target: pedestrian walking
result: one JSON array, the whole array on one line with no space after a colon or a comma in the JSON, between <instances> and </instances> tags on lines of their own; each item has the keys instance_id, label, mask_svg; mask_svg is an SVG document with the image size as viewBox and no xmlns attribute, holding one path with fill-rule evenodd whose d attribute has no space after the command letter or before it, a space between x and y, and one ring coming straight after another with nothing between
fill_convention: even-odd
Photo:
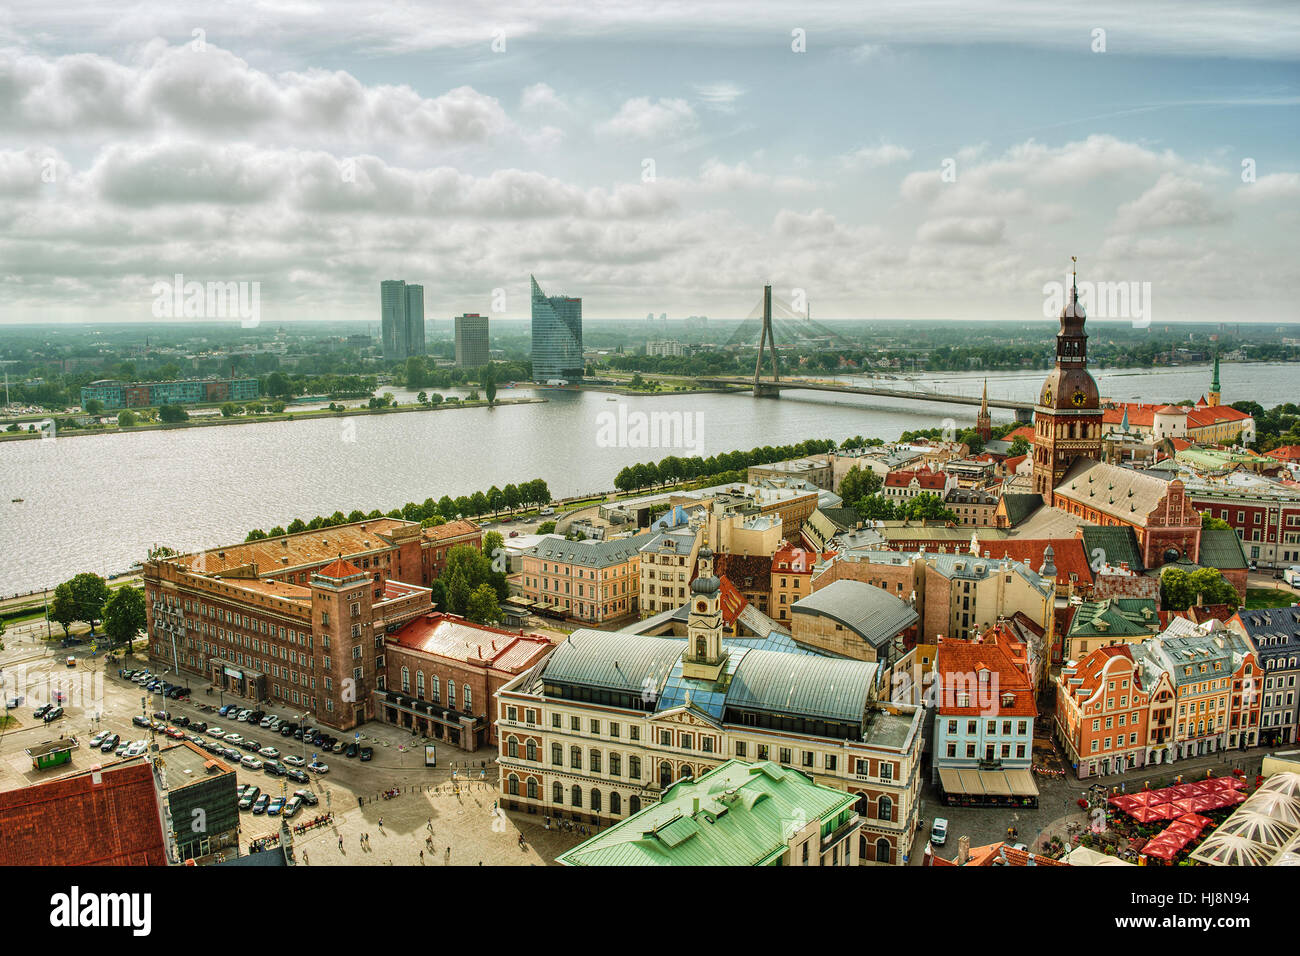
<instances>
[{"instance_id":1,"label":"pedestrian walking","mask_svg":"<svg viewBox=\"0 0 1300 956\"><path fill-rule=\"evenodd\" d=\"M421 863L423 863L424 859L423 850L419 850L419 858Z\"/></svg>"},{"instance_id":2,"label":"pedestrian walking","mask_svg":"<svg viewBox=\"0 0 1300 956\"><path fill-rule=\"evenodd\" d=\"M339 850L343 852L343 840L341 836L339 838Z\"/></svg>"},{"instance_id":3,"label":"pedestrian walking","mask_svg":"<svg viewBox=\"0 0 1300 956\"><path fill-rule=\"evenodd\" d=\"M309 865L308 853L304 850L303 855L303 861L305 865Z\"/></svg>"},{"instance_id":4,"label":"pedestrian walking","mask_svg":"<svg viewBox=\"0 0 1300 956\"><path fill-rule=\"evenodd\" d=\"M382 818L379 818L378 823L378 827L382 830L383 826L382 822Z\"/></svg>"}]
</instances>

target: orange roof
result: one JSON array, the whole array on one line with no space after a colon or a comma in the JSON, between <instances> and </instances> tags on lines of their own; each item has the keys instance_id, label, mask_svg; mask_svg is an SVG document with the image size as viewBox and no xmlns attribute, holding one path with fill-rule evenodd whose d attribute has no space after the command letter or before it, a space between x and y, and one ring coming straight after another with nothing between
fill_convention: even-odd
<instances>
[{"instance_id":1,"label":"orange roof","mask_svg":"<svg viewBox=\"0 0 1300 956\"><path fill-rule=\"evenodd\" d=\"M937 648L935 668L940 684L940 700L937 711L941 715L972 716L1037 716L1033 685L1029 676L1008 648L998 643L980 643L941 639ZM969 705L957 705L957 695L965 691L971 694ZM991 699L984 698L981 689L987 686ZM1010 703L1003 703L1004 695L1013 695Z\"/></svg>"},{"instance_id":2,"label":"orange roof","mask_svg":"<svg viewBox=\"0 0 1300 956\"><path fill-rule=\"evenodd\" d=\"M788 542L772 555L771 570L795 573L811 573L814 565L820 560L832 556L834 552L826 552L822 553L812 550L802 548Z\"/></svg>"},{"instance_id":3,"label":"orange roof","mask_svg":"<svg viewBox=\"0 0 1300 956\"><path fill-rule=\"evenodd\" d=\"M0 793L0 858L7 866L68 866L107 865L123 866L168 865L159 805L151 766L142 762L72 775L48 782Z\"/></svg>"},{"instance_id":4,"label":"orange roof","mask_svg":"<svg viewBox=\"0 0 1300 956\"><path fill-rule=\"evenodd\" d=\"M1004 841L977 848L971 848L968 860L965 864L959 864L952 860L945 860L936 856L933 860L932 866L976 866L987 867L1000 865L1019 866L1028 866L1031 854L1034 866L1070 866L1070 864L1041 855L1032 854L1028 851L1016 849Z\"/></svg>"},{"instance_id":5,"label":"orange roof","mask_svg":"<svg viewBox=\"0 0 1300 956\"><path fill-rule=\"evenodd\" d=\"M946 476L940 472L933 472L927 469L919 470L904 470L891 472L885 477L884 485L888 487L909 487L914 478L922 489L942 490L946 483Z\"/></svg>"},{"instance_id":6,"label":"orange roof","mask_svg":"<svg viewBox=\"0 0 1300 956\"><path fill-rule=\"evenodd\" d=\"M724 623L728 626L732 626L748 603L746 599L725 575L720 577L720 607Z\"/></svg>"},{"instance_id":7,"label":"orange roof","mask_svg":"<svg viewBox=\"0 0 1300 956\"><path fill-rule=\"evenodd\" d=\"M1103 409L1103 420L1104 424L1120 425L1126 412L1128 416L1130 426L1150 428L1153 424L1153 417L1156 407L1152 405L1137 403L1119 403L1113 407Z\"/></svg>"},{"instance_id":8,"label":"orange roof","mask_svg":"<svg viewBox=\"0 0 1300 956\"><path fill-rule=\"evenodd\" d=\"M1188 427L1204 427L1225 422L1243 422L1252 416L1228 406L1210 406L1196 409L1188 413L1187 420Z\"/></svg>"},{"instance_id":9,"label":"orange roof","mask_svg":"<svg viewBox=\"0 0 1300 956\"><path fill-rule=\"evenodd\" d=\"M365 574L362 570L340 556L333 562L320 569L315 573L321 576L339 580Z\"/></svg>"},{"instance_id":10,"label":"orange roof","mask_svg":"<svg viewBox=\"0 0 1300 956\"><path fill-rule=\"evenodd\" d=\"M476 664L518 674L538 661L553 647L550 642L538 635L526 635L503 629L474 623L455 615L437 612L413 619L388 635L387 641L405 648L451 659L468 664Z\"/></svg>"},{"instance_id":11,"label":"orange roof","mask_svg":"<svg viewBox=\"0 0 1300 956\"><path fill-rule=\"evenodd\" d=\"M232 569L255 564L259 573L272 574L290 568L329 562L340 553L350 556L391 548L391 541L384 539L397 529L413 525L413 522L388 518L378 518L352 524L340 525L278 537L262 539L171 559L188 570L203 574L215 575Z\"/></svg>"},{"instance_id":12,"label":"orange roof","mask_svg":"<svg viewBox=\"0 0 1300 956\"><path fill-rule=\"evenodd\" d=\"M1006 471L1015 471L1021 463L1027 459L1029 455L1019 455L1004 459L1003 465Z\"/></svg>"},{"instance_id":13,"label":"orange roof","mask_svg":"<svg viewBox=\"0 0 1300 956\"><path fill-rule=\"evenodd\" d=\"M1036 572L1044 565L1046 548L1050 545L1053 550L1053 560L1056 570L1055 582L1063 587L1070 583L1072 574L1076 585L1091 586L1093 582L1093 574L1082 540L1078 538L1056 538L1026 539L1013 538L1000 541L980 542L981 551L988 550L991 559L1006 557L1025 564Z\"/></svg>"},{"instance_id":14,"label":"orange roof","mask_svg":"<svg viewBox=\"0 0 1300 956\"><path fill-rule=\"evenodd\" d=\"M471 521L458 519L443 524L422 528L422 537L426 540L435 541L464 536L480 532L480 526Z\"/></svg>"},{"instance_id":15,"label":"orange roof","mask_svg":"<svg viewBox=\"0 0 1300 956\"><path fill-rule=\"evenodd\" d=\"M1098 647L1077 663L1073 679L1064 681L1071 695L1077 699L1086 699L1092 696L1103 679L1108 663L1115 658L1123 658L1133 665L1133 657L1129 644ZM1133 667L1134 689L1142 690L1140 669ZM1071 680L1082 682L1075 685Z\"/></svg>"},{"instance_id":16,"label":"orange roof","mask_svg":"<svg viewBox=\"0 0 1300 956\"><path fill-rule=\"evenodd\" d=\"M1004 440L1010 442L1014 442L1016 438L1021 437L1032 443L1035 437L1034 427L1029 425L1024 425L1008 433L1004 436Z\"/></svg>"},{"instance_id":17,"label":"orange roof","mask_svg":"<svg viewBox=\"0 0 1300 956\"><path fill-rule=\"evenodd\" d=\"M1290 462L1300 462L1300 445L1289 445L1279 447L1265 453L1267 457L1272 458L1276 460Z\"/></svg>"}]
</instances>

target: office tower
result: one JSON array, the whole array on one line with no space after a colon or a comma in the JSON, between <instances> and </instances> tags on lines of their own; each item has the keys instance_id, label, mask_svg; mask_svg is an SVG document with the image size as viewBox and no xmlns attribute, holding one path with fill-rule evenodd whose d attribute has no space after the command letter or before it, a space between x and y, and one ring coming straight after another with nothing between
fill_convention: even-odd
<instances>
[{"instance_id":1,"label":"office tower","mask_svg":"<svg viewBox=\"0 0 1300 956\"><path fill-rule=\"evenodd\" d=\"M488 317L477 314L463 314L455 318L455 365L459 367L480 367L489 364L489 350Z\"/></svg>"},{"instance_id":2,"label":"office tower","mask_svg":"<svg viewBox=\"0 0 1300 956\"><path fill-rule=\"evenodd\" d=\"M408 356L407 304L408 300L405 281L401 280L386 280L381 282L381 328L383 355L385 362L403 361Z\"/></svg>"},{"instance_id":3,"label":"office tower","mask_svg":"<svg viewBox=\"0 0 1300 956\"><path fill-rule=\"evenodd\" d=\"M406 286L406 323L407 355L422 355L426 354L424 306L424 290L422 285L412 284Z\"/></svg>"},{"instance_id":4,"label":"office tower","mask_svg":"<svg viewBox=\"0 0 1300 956\"><path fill-rule=\"evenodd\" d=\"M534 278L530 276L531 294L532 375L534 381L543 382L558 380L569 382L581 381L584 372L582 341L582 299L561 296L545 296Z\"/></svg>"}]
</instances>

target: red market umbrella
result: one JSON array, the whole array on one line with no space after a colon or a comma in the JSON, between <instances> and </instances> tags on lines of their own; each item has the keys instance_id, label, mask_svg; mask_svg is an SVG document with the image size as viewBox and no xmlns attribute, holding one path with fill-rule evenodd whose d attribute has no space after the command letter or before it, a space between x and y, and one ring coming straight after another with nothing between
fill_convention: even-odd
<instances>
[{"instance_id":1,"label":"red market umbrella","mask_svg":"<svg viewBox=\"0 0 1300 956\"><path fill-rule=\"evenodd\" d=\"M1207 782L1212 784L1216 789L1231 790L1237 790L1244 789L1247 785L1245 781L1235 776L1219 777Z\"/></svg>"},{"instance_id":2,"label":"red market umbrella","mask_svg":"<svg viewBox=\"0 0 1300 956\"><path fill-rule=\"evenodd\" d=\"M1120 795L1112 796L1108 799L1108 803L1124 812L1128 812L1134 805L1134 799L1132 795Z\"/></svg>"},{"instance_id":3,"label":"red market umbrella","mask_svg":"<svg viewBox=\"0 0 1300 956\"><path fill-rule=\"evenodd\" d=\"M1146 806L1140 806L1135 808L1130 812L1130 816L1137 821L1142 823L1146 823L1165 818L1153 808Z\"/></svg>"},{"instance_id":4,"label":"red market umbrella","mask_svg":"<svg viewBox=\"0 0 1300 956\"><path fill-rule=\"evenodd\" d=\"M1188 811L1178 809L1173 803L1164 803L1149 808L1154 814L1153 819L1160 819L1171 820Z\"/></svg>"},{"instance_id":5,"label":"red market umbrella","mask_svg":"<svg viewBox=\"0 0 1300 956\"><path fill-rule=\"evenodd\" d=\"M1180 799L1184 799L1201 795L1206 792L1206 788L1203 782L1197 780L1197 782L1182 784L1172 788Z\"/></svg>"},{"instance_id":6,"label":"red market umbrella","mask_svg":"<svg viewBox=\"0 0 1300 956\"><path fill-rule=\"evenodd\" d=\"M1187 802L1191 804L1191 812L1188 816L1195 816L1203 811L1207 810L1216 809L1226 805L1219 794L1211 794L1193 798ZM1202 820L1206 820L1203 816L1198 818Z\"/></svg>"},{"instance_id":7,"label":"red market umbrella","mask_svg":"<svg viewBox=\"0 0 1300 956\"><path fill-rule=\"evenodd\" d=\"M1196 813L1191 813L1178 818L1178 822L1187 824L1196 828L1199 831L1212 824L1211 820Z\"/></svg>"},{"instance_id":8,"label":"red market umbrella","mask_svg":"<svg viewBox=\"0 0 1300 956\"><path fill-rule=\"evenodd\" d=\"M1176 834L1183 838L1183 844L1198 836L1202 828L1194 826L1188 823L1178 820L1171 824L1164 832L1164 834Z\"/></svg>"},{"instance_id":9,"label":"red market umbrella","mask_svg":"<svg viewBox=\"0 0 1300 956\"><path fill-rule=\"evenodd\" d=\"M1132 807L1145 807L1161 801L1156 798L1155 791L1141 791L1143 792L1131 795Z\"/></svg>"},{"instance_id":10,"label":"red market umbrella","mask_svg":"<svg viewBox=\"0 0 1300 956\"><path fill-rule=\"evenodd\" d=\"M1181 848L1173 843L1156 837L1147 843L1140 852L1143 855L1171 861Z\"/></svg>"},{"instance_id":11,"label":"red market umbrella","mask_svg":"<svg viewBox=\"0 0 1300 956\"><path fill-rule=\"evenodd\" d=\"M1186 798L1174 801L1173 805L1176 810L1175 817L1190 813L1196 812L1200 807L1196 805L1198 798Z\"/></svg>"}]
</instances>

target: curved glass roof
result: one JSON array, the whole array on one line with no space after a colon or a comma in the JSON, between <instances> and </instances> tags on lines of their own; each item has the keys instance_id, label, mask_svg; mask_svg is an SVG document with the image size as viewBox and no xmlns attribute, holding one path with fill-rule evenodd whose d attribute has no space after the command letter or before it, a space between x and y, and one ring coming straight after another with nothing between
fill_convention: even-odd
<instances>
[{"instance_id":1,"label":"curved glass roof","mask_svg":"<svg viewBox=\"0 0 1300 956\"><path fill-rule=\"evenodd\" d=\"M574 632L552 652L546 663L542 677L545 682L573 684L619 691L642 693L649 690L657 695L664 681L682 654L684 646L682 640L584 629Z\"/></svg>"},{"instance_id":2,"label":"curved glass roof","mask_svg":"<svg viewBox=\"0 0 1300 956\"><path fill-rule=\"evenodd\" d=\"M726 702L738 708L836 721L861 722L864 716L870 692L876 680L877 665L866 662L752 649L743 659L730 684Z\"/></svg>"}]
</instances>

